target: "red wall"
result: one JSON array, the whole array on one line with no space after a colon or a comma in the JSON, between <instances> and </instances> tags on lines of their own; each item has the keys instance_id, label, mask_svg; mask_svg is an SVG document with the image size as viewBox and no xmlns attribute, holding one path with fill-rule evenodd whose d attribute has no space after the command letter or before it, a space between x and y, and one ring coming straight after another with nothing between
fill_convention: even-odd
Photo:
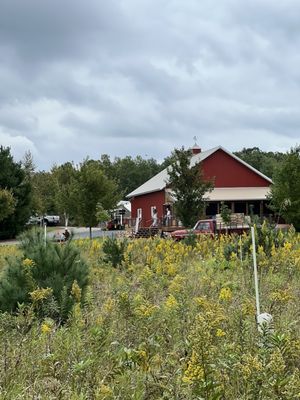
<instances>
[{"instance_id":1,"label":"red wall","mask_svg":"<svg viewBox=\"0 0 300 400\"><path fill-rule=\"evenodd\" d=\"M215 187L262 187L269 186L270 182L266 180L244 165L236 160L220 149L203 161L202 166L203 172L206 179L215 177L214 182Z\"/></svg>"},{"instance_id":2,"label":"red wall","mask_svg":"<svg viewBox=\"0 0 300 400\"><path fill-rule=\"evenodd\" d=\"M131 199L132 214L132 218L137 218L137 209L142 207L142 216L143 226L147 226L151 225L152 221L151 216L151 206L155 206L157 210L159 219L163 218L163 205L165 202L165 194L164 189L163 191L155 192L135 197L135 198Z\"/></svg>"}]
</instances>

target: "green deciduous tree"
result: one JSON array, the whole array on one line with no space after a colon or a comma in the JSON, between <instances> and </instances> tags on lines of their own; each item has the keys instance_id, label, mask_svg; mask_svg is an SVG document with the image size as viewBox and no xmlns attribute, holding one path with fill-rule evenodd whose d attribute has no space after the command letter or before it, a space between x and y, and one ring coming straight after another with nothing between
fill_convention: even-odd
<instances>
[{"instance_id":1,"label":"green deciduous tree","mask_svg":"<svg viewBox=\"0 0 300 400\"><path fill-rule=\"evenodd\" d=\"M291 149L286 155L281 166L277 171L274 177L274 183L271 188L271 205L279 214L283 216L288 223L292 223L298 231L300 228L300 146Z\"/></svg>"},{"instance_id":2,"label":"green deciduous tree","mask_svg":"<svg viewBox=\"0 0 300 400\"><path fill-rule=\"evenodd\" d=\"M99 209L99 202L104 210L109 210L115 207L118 200L120 199L117 186L115 182L107 177L104 173L99 162L92 160L85 160L80 166L77 177L76 182L77 210L77 214L78 222L90 228L90 238L91 236L91 228L96 225L99 221L97 218L97 212Z\"/></svg>"},{"instance_id":3,"label":"green deciduous tree","mask_svg":"<svg viewBox=\"0 0 300 400\"><path fill-rule=\"evenodd\" d=\"M65 225L68 226L69 216L74 217L76 214L77 201L76 190L76 180L78 173L75 167L72 163L68 162L60 166L56 166L52 168L52 174L54 182L55 188L55 198L56 208L61 215L64 215L65 221Z\"/></svg>"},{"instance_id":4,"label":"green deciduous tree","mask_svg":"<svg viewBox=\"0 0 300 400\"><path fill-rule=\"evenodd\" d=\"M144 159L140 156L133 158L129 156L122 158L116 157L112 162L107 154L102 155L100 160L100 164L104 171L106 176L116 181L118 185L120 193L123 197L141 185L146 181L159 172L163 168L152 158L148 159Z\"/></svg>"},{"instance_id":5,"label":"green deciduous tree","mask_svg":"<svg viewBox=\"0 0 300 400\"><path fill-rule=\"evenodd\" d=\"M223 221L226 225L229 225L231 221L231 211L228 206L228 205L223 202L221 202L220 213L221 216Z\"/></svg>"},{"instance_id":6,"label":"green deciduous tree","mask_svg":"<svg viewBox=\"0 0 300 400\"><path fill-rule=\"evenodd\" d=\"M281 163L284 157L284 153L276 152L265 152L261 150L257 147L251 148L243 148L241 151L233 153L253 167L272 179L275 173L276 169Z\"/></svg>"},{"instance_id":7,"label":"green deciduous tree","mask_svg":"<svg viewBox=\"0 0 300 400\"><path fill-rule=\"evenodd\" d=\"M168 184L171 188L175 199L175 209L176 215L186 227L190 227L194 225L198 218L204 213L205 205L204 194L213 189L213 182L204 180L201 168L201 164L192 165L192 152L183 148L180 149L175 149L172 154L171 164L168 170L169 177Z\"/></svg>"},{"instance_id":8,"label":"green deciduous tree","mask_svg":"<svg viewBox=\"0 0 300 400\"><path fill-rule=\"evenodd\" d=\"M10 192L14 199L15 205L13 212L4 217L0 223L0 237L2 238L13 237L22 230L30 215L31 193L31 187L30 183L26 178L26 174L21 163L14 162L14 161L9 148L5 148L1 145L0 150L0 190L6 190ZM2 195L6 198L6 202L10 203L10 208L12 205L12 198L9 199L10 195L7 193Z\"/></svg>"},{"instance_id":9,"label":"green deciduous tree","mask_svg":"<svg viewBox=\"0 0 300 400\"><path fill-rule=\"evenodd\" d=\"M0 221L1 221L8 217L13 213L15 209L16 203L15 199L11 190L4 189L0 189Z\"/></svg>"},{"instance_id":10,"label":"green deciduous tree","mask_svg":"<svg viewBox=\"0 0 300 400\"><path fill-rule=\"evenodd\" d=\"M41 172L34 173L31 179L31 182L33 191L32 208L32 212L42 215L49 213L57 213L55 201L55 185L52 173L43 171L39 171Z\"/></svg>"}]
</instances>

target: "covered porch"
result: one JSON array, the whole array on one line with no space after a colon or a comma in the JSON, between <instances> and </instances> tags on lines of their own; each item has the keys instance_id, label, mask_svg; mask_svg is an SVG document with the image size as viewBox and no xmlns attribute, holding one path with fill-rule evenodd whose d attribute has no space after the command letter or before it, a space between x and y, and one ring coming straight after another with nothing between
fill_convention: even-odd
<instances>
[{"instance_id":1,"label":"covered porch","mask_svg":"<svg viewBox=\"0 0 300 400\"><path fill-rule=\"evenodd\" d=\"M272 212L268 207L269 202L268 197L270 191L270 187L242 187L240 188L216 188L210 193L208 193L206 198L208 205L206 209L206 213L207 217L212 217L220 213L222 203L226 204L232 213L237 213L247 215L256 215L261 218L271 218Z\"/></svg>"}]
</instances>

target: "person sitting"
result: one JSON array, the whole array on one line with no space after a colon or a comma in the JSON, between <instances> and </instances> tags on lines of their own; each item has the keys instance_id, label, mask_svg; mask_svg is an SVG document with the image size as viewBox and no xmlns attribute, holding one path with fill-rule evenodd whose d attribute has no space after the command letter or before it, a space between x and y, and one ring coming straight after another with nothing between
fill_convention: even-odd
<instances>
[{"instance_id":1,"label":"person sitting","mask_svg":"<svg viewBox=\"0 0 300 400\"><path fill-rule=\"evenodd\" d=\"M70 237L70 233L68 229L66 228L64 232L64 235L65 239L63 240L67 241Z\"/></svg>"}]
</instances>

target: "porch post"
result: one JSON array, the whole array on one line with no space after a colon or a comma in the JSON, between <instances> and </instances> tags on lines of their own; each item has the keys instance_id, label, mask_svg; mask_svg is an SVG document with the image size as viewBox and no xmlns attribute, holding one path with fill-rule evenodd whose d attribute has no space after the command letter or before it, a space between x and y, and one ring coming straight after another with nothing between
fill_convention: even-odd
<instances>
[{"instance_id":1,"label":"porch post","mask_svg":"<svg viewBox=\"0 0 300 400\"><path fill-rule=\"evenodd\" d=\"M260 218L263 218L263 200L261 200L260 203Z\"/></svg>"}]
</instances>

